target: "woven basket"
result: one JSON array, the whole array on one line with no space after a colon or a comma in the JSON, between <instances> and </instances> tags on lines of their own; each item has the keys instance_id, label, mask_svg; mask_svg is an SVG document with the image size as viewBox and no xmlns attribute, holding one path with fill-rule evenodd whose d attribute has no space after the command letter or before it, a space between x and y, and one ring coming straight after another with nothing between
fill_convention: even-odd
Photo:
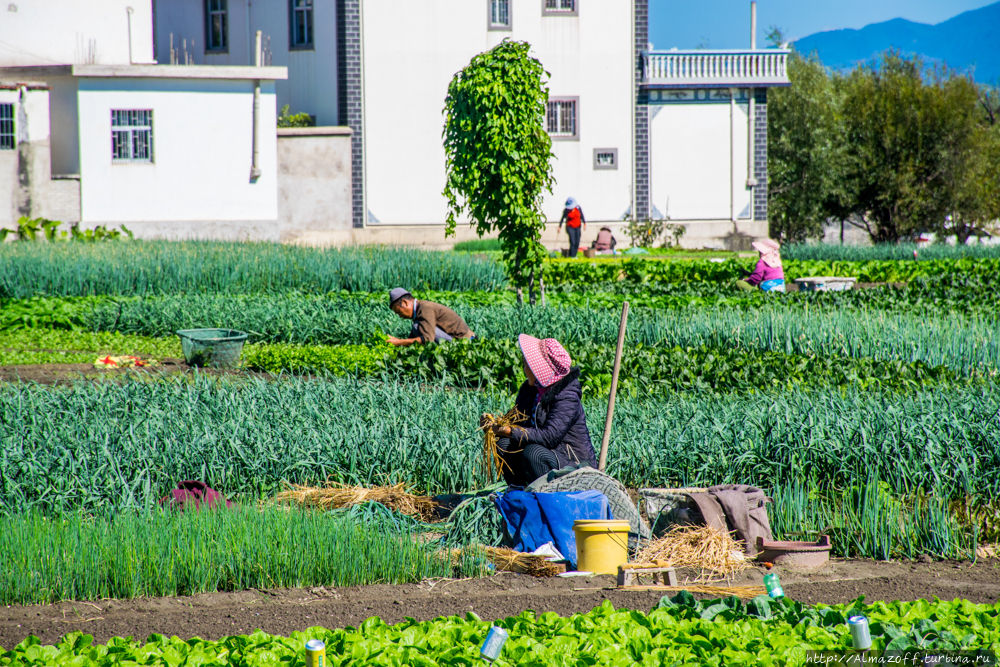
<instances>
[{"instance_id":1,"label":"woven basket","mask_svg":"<svg viewBox=\"0 0 1000 667\"><path fill-rule=\"evenodd\" d=\"M223 329L196 329L192 330L180 330L176 332L181 341L183 354L186 362L189 366L204 366L214 368L231 368L238 364L243 346L248 337L247 333L235 330Z\"/></svg>"}]
</instances>

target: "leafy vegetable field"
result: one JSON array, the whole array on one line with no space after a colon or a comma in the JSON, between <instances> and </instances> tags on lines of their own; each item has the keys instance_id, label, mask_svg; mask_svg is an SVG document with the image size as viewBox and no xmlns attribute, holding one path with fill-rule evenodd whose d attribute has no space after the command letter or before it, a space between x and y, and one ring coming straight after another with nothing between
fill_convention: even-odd
<instances>
[{"instance_id":1,"label":"leafy vegetable field","mask_svg":"<svg viewBox=\"0 0 1000 667\"><path fill-rule=\"evenodd\" d=\"M774 602L762 597L745 604L734 598L698 601L683 593L664 600L649 613L615 609L607 601L589 613L563 617L550 613L538 615L531 611L496 622L510 635L495 666L609 665L615 667L661 664L794 665L805 665L808 651L834 651L844 654L852 646L846 618L861 613L869 618L874 651L1000 650L1000 605L976 605L966 601L864 604L863 598L844 605L807 607L791 601ZM0 665L100 667L123 664L172 665L178 664L270 666L303 664L305 641L318 638L326 644L328 664L344 667L366 665L390 667L482 664L478 653L491 625L470 612L464 619L455 616L424 622L412 620L391 627L376 617L366 620L357 628L330 630L316 627L281 638L260 632L213 641L152 636L144 643L120 637L104 645L94 645L92 636L72 632L56 646L42 646L32 637L0 655Z\"/></svg>"}]
</instances>

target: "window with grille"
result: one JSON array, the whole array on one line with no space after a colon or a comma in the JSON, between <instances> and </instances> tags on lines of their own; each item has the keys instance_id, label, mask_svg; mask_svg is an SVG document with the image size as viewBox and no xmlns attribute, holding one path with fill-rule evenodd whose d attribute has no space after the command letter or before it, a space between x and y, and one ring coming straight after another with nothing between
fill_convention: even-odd
<instances>
[{"instance_id":1,"label":"window with grille","mask_svg":"<svg viewBox=\"0 0 1000 667\"><path fill-rule=\"evenodd\" d=\"M594 170L613 170L618 168L618 148L594 148Z\"/></svg>"},{"instance_id":2,"label":"window with grille","mask_svg":"<svg viewBox=\"0 0 1000 667\"><path fill-rule=\"evenodd\" d=\"M549 14L575 14L577 10L576 4L577 0L543 0L544 13Z\"/></svg>"},{"instance_id":3,"label":"window with grille","mask_svg":"<svg viewBox=\"0 0 1000 667\"><path fill-rule=\"evenodd\" d=\"M509 30L511 25L510 0L488 0L489 4L489 28L493 30Z\"/></svg>"},{"instance_id":4,"label":"window with grille","mask_svg":"<svg viewBox=\"0 0 1000 667\"><path fill-rule=\"evenodd\" d=\"M153 162L152 129L152 110L112 110L112 163L149 163Z\"/></svg>"},{"instance_id":5,"label":"window with grille","mask_svg":"<svg viewBox=\"0 0 1000 667\"><path fill-rule=\"evenodd\" d=\"M558 99L548 101L547 112L547 132L551 137L567 139L576 138L578 133L577 99Z\"/></svg>"},{"instance_id":6,"label":"window with grille","mask_svg":"<svg viewBox=\"0 0 1000 667\"><path fill-rule=\"evenodd\" d=\"M227 0L205 0L206 12L206 47L208 51L226 51L228 47L228 15Z\"/></svg>"},{"instance_id":7,"label":"window with grille","mask_svg":"<svg viewBox=\"0 0 1000 667\"><path fill-rule=\"evenodd\" d=\"M291 49L303 49L312 48L314 43L313 20L313 0L291 0Z\"/></svg>"},{"instance_id":8,"label":"window with grille","mask_svg":"<svg viewBox=\"0 0 1000 667\"><path fill-rule=\"evenodd\" d=\"M0 150L12 150L16 148L16 141L14 115L14 106L11 102L4 104L0 104Z\"/></svg>"}]
</instances>

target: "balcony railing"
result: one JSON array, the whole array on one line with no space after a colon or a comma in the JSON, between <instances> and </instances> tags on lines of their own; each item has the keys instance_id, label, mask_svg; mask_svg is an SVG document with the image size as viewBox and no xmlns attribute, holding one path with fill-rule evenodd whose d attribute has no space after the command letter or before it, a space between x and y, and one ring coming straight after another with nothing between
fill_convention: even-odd
<instances>
[{"instance_id":1,"label":"balcony railing","mask_svg":"<svg viewBox=\"0 0 1000 667\"><path fill-rule=\"evenodd\" d=\"M655 88L716 87L766 87L790 85L787 73L788 50L768 49L753 51L652 51L642 53L643 69L642 85Z\"/></svg>"}]
</instances>

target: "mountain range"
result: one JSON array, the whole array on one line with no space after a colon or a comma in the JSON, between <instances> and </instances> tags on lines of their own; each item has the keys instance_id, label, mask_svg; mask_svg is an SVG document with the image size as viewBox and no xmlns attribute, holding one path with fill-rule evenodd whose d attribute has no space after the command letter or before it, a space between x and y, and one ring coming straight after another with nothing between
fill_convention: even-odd
<instances>
[{"instance_id":1,"label":"mountain range","mask_svg":"<svg viewBox=\"0 0 1000 667\"><path fill-rule=\"evenodd\" d=\"M837 69L849 69L861 62L868 62L889 48L900 49L905 55L920 54L930 63L945 63L951 68L963 71L974 71L976 82L1000 84L1000 1L985 7L965 12L936 25L922 24L899 18L866 26L860 29L846 29L821 32L797 40L793 43L796 50L804 54L816 53L824 65Z\"/></svg>"}]
</instances>

